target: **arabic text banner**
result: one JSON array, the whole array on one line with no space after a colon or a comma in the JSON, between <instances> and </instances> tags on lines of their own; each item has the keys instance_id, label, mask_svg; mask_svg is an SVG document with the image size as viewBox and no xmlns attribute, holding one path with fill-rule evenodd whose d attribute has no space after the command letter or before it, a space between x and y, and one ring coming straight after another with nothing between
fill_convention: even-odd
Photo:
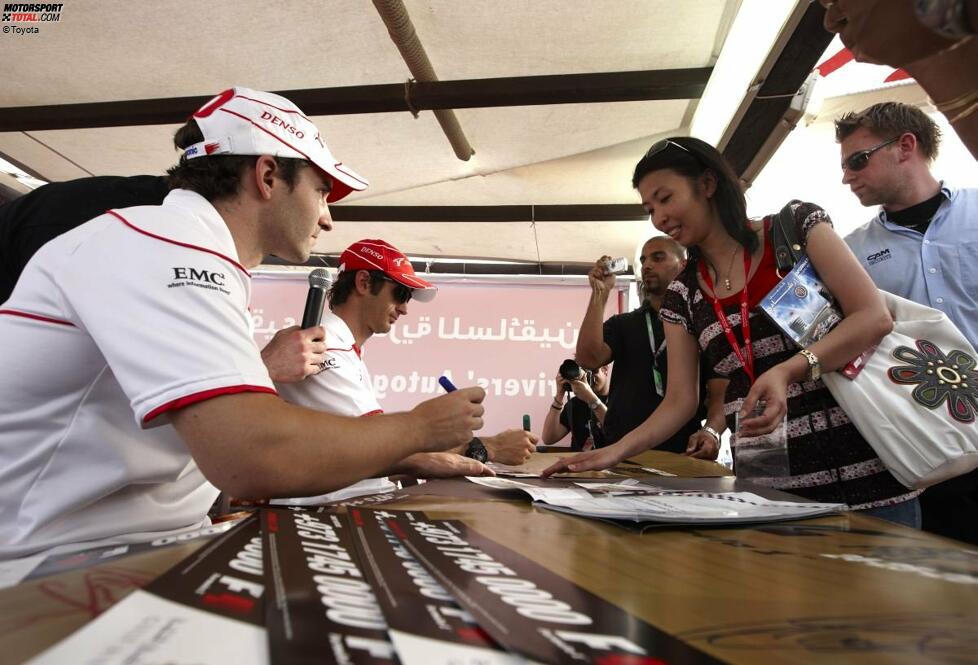
<instances>
[{"instance_id":1,"label":"arabic text banner","mask_svg":"<svg viewBox=\"0 0 978 665\"><path fill-rule=\"evenodd\" d=\"M485 434L522 427L522 414L530 414L533 432L539 433L555 391L554 378L562 360L573 357L580 326L591 291L587 284L573 285L499 284L466 284L442 283L437 297L430 303L409 302L407 312L387 335L375 336L365 345L364 356L372 376L374 390L386 412L409 410L419 402L442 393L436 379L444 373L458 386L480 385L487 390ZM308 285L305 273L287 277L258 275L254 278L251 310L255 325L255 340L263 347L276 331L294 324L301 318ZM605 318L617 312L618 299L611 296Z\"/></svg>"}]
</instances>

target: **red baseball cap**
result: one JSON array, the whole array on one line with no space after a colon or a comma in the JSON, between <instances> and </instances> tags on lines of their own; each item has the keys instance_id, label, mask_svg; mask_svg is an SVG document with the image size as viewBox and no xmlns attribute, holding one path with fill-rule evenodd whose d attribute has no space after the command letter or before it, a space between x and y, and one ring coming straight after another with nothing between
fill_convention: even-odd
<instances>
[{"instance_id":1,"label":"red baseball cap","mask_svg":"<svg viewBox=\"0 0 978 665\"><path fill-rule=\"evenodd\" d=\"M354 243L344 250L340 257L339 273L350 270L379 270L392 280L411 289L413 298L421 302L429 302L436 296L437 288L427 281L417 276L411 263L406 256L386 241L378 239L364 239Z\"/></svg>"}]
</instances>

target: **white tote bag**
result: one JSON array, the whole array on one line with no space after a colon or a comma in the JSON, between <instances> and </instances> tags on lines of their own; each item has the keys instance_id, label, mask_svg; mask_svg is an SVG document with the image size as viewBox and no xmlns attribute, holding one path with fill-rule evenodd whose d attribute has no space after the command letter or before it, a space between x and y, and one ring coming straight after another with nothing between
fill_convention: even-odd
<instances>
[{"instance_id":1,"label":"white tote bag","mask_svg":"<svg viewBox=\"0 0 978 665\"><path fill-rule=\"evenodd\" d=\"M882 341L855 379L851 380L836 372L823 374L823 380L837 401L892 474L907 487L921 489L978 468L978 370L975 351L964 336L943 312L905 299L881 290L894 321L894 329Z\"/></svg>"}]
</instances>

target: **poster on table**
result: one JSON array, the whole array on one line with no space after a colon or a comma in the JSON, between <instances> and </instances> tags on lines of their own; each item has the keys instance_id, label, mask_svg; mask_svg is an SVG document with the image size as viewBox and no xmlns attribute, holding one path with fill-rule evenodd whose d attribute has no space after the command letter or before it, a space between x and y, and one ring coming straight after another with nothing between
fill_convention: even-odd
<instances>
[{"instance_id":1,"label":"poster on table","mask_svg":"<svg viewBox=\"0 0 978 665\"><path fill-rule=\"evenodd\" d=\"M363 571L373 587L387 621L390 637L401 665L513 665L526 661L504 651L475 621L410 553L387 521L396 519L397 514L382 510L365 511L352 509L348 517L363 564Z\"/></svg>"},{"instance_id":2,"label":"poster on table","mask_svg":"<svg viewBox=\"0 0 978 665\"><path fill-rule=\"evenodd\" d=\"M101 665L129 665L145 663L193 663L197 665L266 665L269 659L264 627L264 585L259 520L252 516L218 539L190 555L143 589L136 590L75 633L29 661L29 665L60 665L64 663L97 663Z\"/></svg>"},{"instance_id":3,"label":"poster on table","mask_svg":"<svg viewBox=\"0 0 978 665\"><path fill-rule=\"evenodd\" d=\"M164 536L145 542L111 545L75 552L47 556L25 576L24 580L31 580L103 563L124 556L142 553L192 542L201 539L213 538L229 530L236 525L238 521L227 521L173 535Z\"/></svg>"},{"instance_id":4,"label":"poster on table","mask_svg":"<svg viewBox=\"0 0 978 665\"><path fill-rule=\"evenodd\" d=\"M387 625L371 586L364 578L346 518L325 509L293 509L262 510L262 531L270 594L265 607L271 665L325 665L329 664L392 665L397 661L387 634Z\"/></svg>"},{"instance_id":5,"label":"poster on table","mask_svg":"<svg viewBox=\"0 0 978 665\"><path fill-rule=\"evenodd\" d=\"M586 663L625 662L635 665L660 665L664 663L712 664L720 662L705 653L593 594L578 585L456 521L426 519L422 513L401 512L386 520L387 525L413 555L497 643L536 662Z\"/></svg>"}]
</instances>

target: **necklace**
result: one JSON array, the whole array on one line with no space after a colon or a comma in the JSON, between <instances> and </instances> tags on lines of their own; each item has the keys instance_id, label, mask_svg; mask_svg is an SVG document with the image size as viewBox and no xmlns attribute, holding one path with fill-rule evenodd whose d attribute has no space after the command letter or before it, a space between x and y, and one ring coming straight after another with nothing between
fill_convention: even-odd
<instances>
[{"instance_id":1,"label":"necklace","mask_svg":"<svg viewBox=\"0 0 978 665\"><path fill-rule=\"evenodd\" d=\"M730 279L736 255L740 248L739 245L734 251L731 258L726 275L723 279L723 283L724 287L728 292L732 290L732 287ZM720 276L715 266L711 266L718 279Z\"/></svg>"}]
</instances>

